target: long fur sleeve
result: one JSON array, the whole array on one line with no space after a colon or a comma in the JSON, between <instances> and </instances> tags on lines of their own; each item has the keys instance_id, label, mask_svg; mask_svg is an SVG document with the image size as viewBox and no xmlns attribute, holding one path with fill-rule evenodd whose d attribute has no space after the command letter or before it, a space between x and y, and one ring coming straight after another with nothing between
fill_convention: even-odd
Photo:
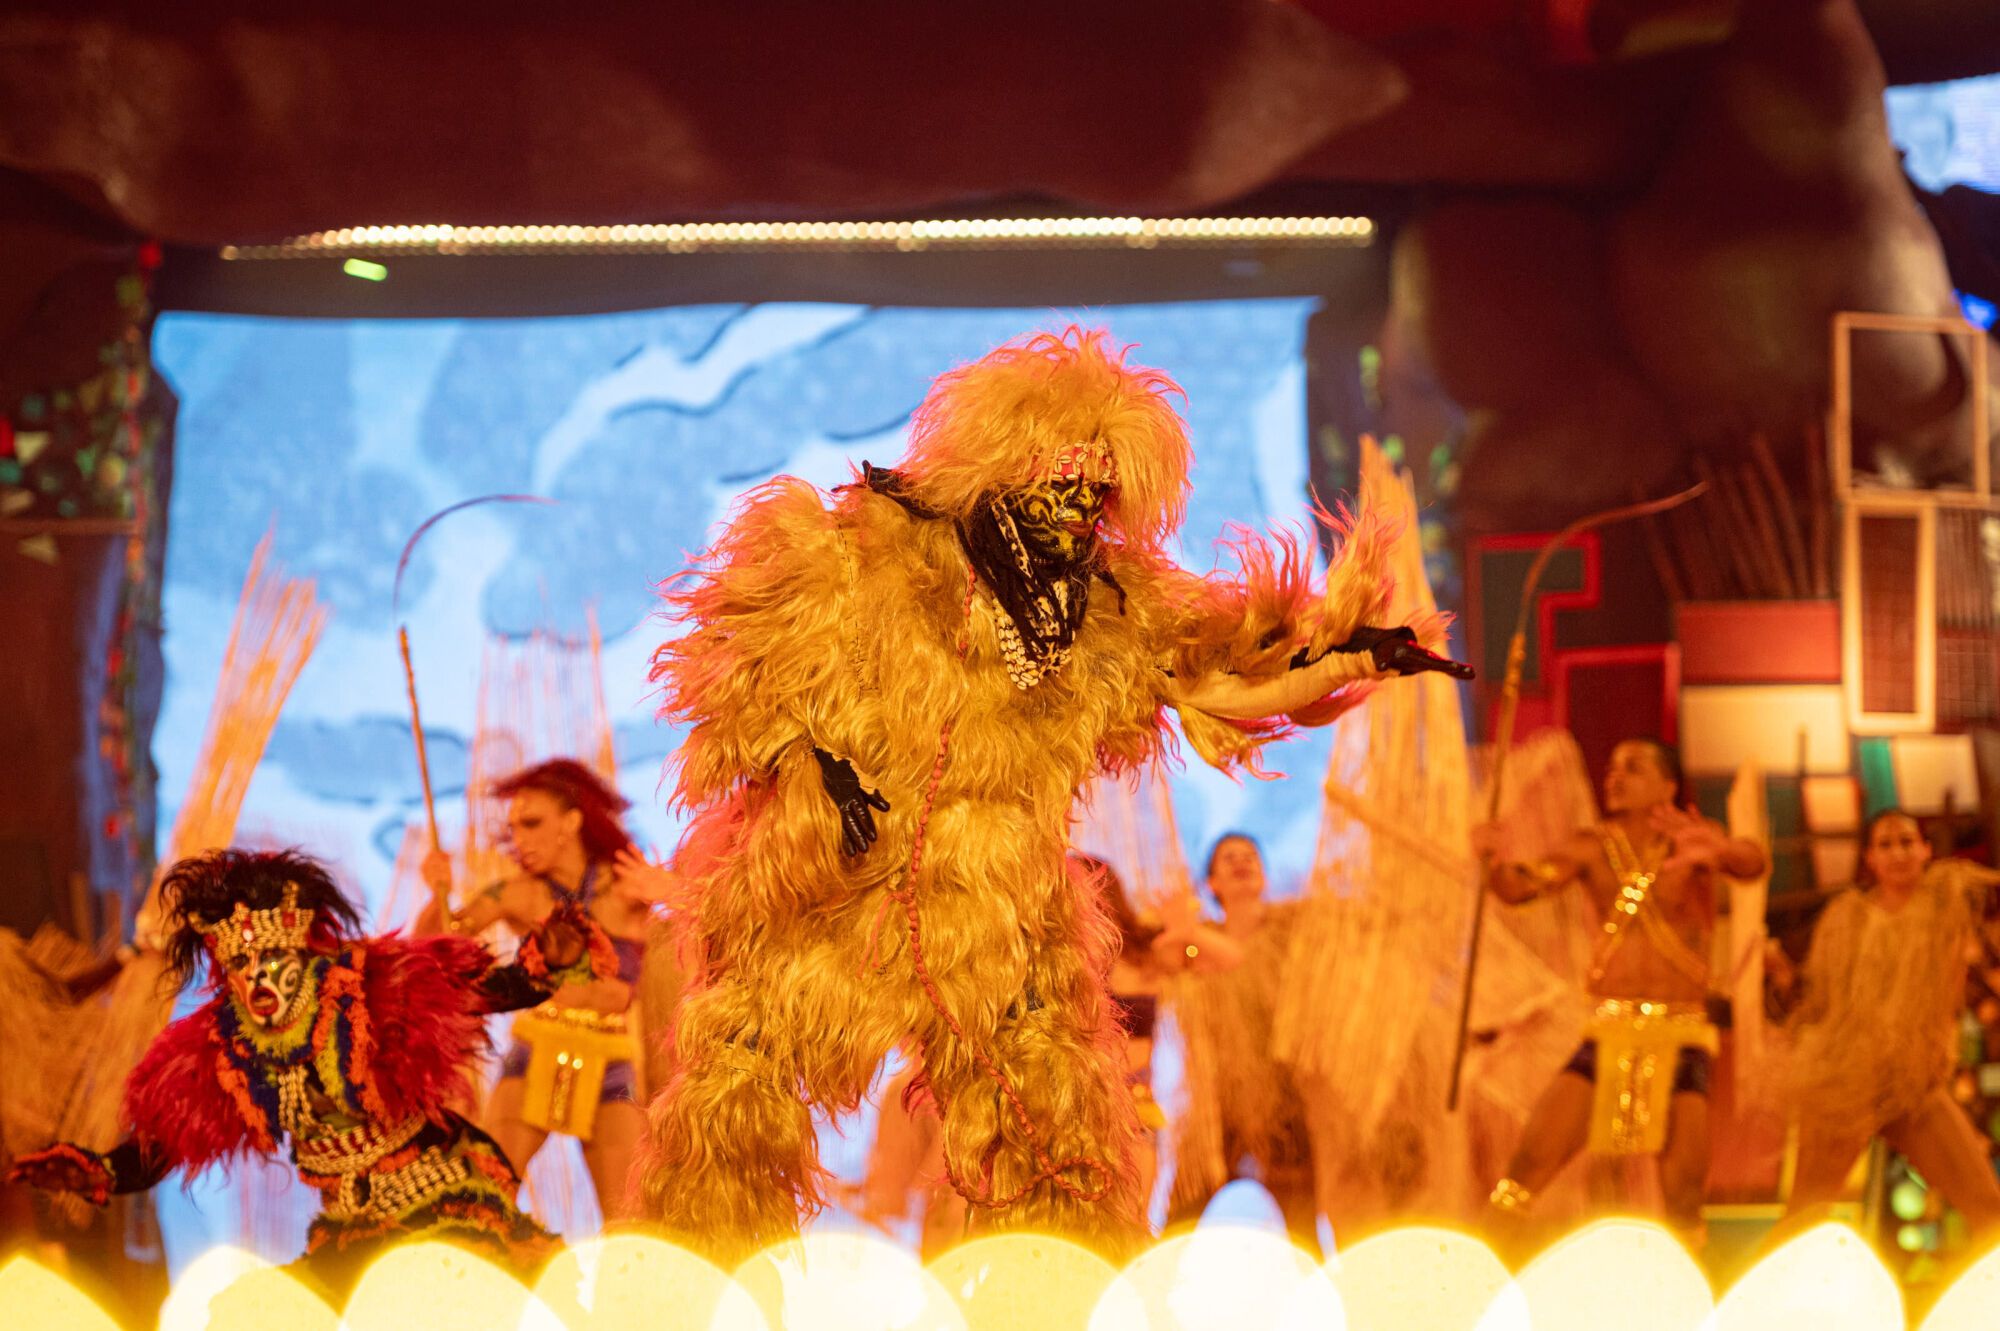
<instances>
[{"instance_id":1,"label":"long fur sleeve","mask_svg":"<svg viewBox=\"0 0 2000 1331\"><path fill-rule=\"evenodd\" d=\"M219 1050L214 1040L217 1004L227 1000L217 997L191 1015L170 1023L145 1051L127 1084L123 1113L138 1141L176 1167L196 1169L269 1146L255 1139L249 1123L218 1077Z\"/></svg>"},{"instance_id":2,"label":"long fur sleeve","mask_svg":"<svg viewBox=\"0 0 2000 1331\"><path fill-rule=\"evenodd\" d=\"M849 666L844 649L852 560L821 492L798 478L780 477L753 491L718 543L664 592L668 616L686 626L685 633L664 643L655 654L651 679L664 690L660 718L691 727L673 762L678 768L677 802L696 808L723 796L747 774L766 770L789 745L814 733L814 716Z\"/></svg>"},{"instance_id":3,"label":"long fur sleeve","mask_svg":"<svg viewBox=\"0 0 2000 1331\"><path fill-rule=\"evenodd\" d=\"M1395 585L1388 566L1397 526L1378 506L1370 505L1353 514L1318 515L1343 537L1321 588L1314 585L1312 552L1295 531L1280 529L1266 535L1236 526L1221 545L1233 568L1188 581L1183 588L1169 668L1176 678L1192 680L1211 675L1270 676L1286 672L1301 649L1314 659L1343 642L1364 626L1386 626ZM1182 703L1177 708L1184 734L1202 759L1223 770L1263 775L1258 756L1263 746L1302 727L1327 725L1365 699L1375 684L1365 681L1343 687L1290 714L1247 720L1218 717ZM1435 649L1443 644L1446 618L1429 612L1410 620L1422 644Z\"/></svg>"}]
</instances>

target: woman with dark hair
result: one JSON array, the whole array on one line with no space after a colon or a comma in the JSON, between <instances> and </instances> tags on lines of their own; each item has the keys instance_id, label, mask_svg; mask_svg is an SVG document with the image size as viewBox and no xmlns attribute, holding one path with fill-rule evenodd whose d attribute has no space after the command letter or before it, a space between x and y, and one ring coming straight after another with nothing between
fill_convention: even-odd
<instances>
[{"instance_id":1,"label":"woman with dark hair","mask_svg":"<svg viewBox=\"0 0 2000 1331\"><path fill-rule=\"evenodd\" d=\"M1147 1148L1141 1161L1143 1196L1152 1196L1158 1161L1157 1138L1167 1121L1152 1092L1152 1060L1161 994L1171 976L1191 970L1208 973L1240 963L1243 951L1226 933L1201 920L1199 904L1190 892L1164 898L1143 919L1115 869L1095 856L1071 852L1071 869L1095 881L1108 913L1118 930L1119 940L1107 982L1111 1004L1126 1037L1126 1076L1147 1133Z\"/></svg>"},{"instance_id":2,"label":"woman with dark hair","mask_svg":"<svg viewBox=\"0 0 2000 1331\"><path fill-rule=\"evenodd\" d=\"M1196 1220L1218 1189L1238 1177L1256 1177L1273 1196L1296 1243L1318 1250L1317 1204L1306 1108L1289 1070L1272 1056L1273 1029L1290 930L1298 902L1266 902L1264 864L1260 844L1246 833L1229 832L1214 843L1206 864L1206 884L1224 914L1220 929L1182 949L1187 973L1169 988L1186 1051L1187 1112L1177 1126L1170 1222Z\"/></svg>"},{"instance_id":3,"label":"woman with dark hair","mask_svg":"<svg viewBox=\"0 0 2000 1331\"><path fill-rule=\"evenodd\" d=\"M357 938L358 916L319 863L301 853L224 850L182 860L163 879L161 904L171 929L164 946L175 978L183 986L205 967L211 996L195 1012L174 1022L151 1044L126 1086L124 1113L132 1135L107 1154L64 1143L17 1159L9 1178L103 1202L112 1194L149 1189L174 1168L192 1170L252 1154L275 1155L285 1140L302 1181L321 1192L322 1208L310 1227L305 1265L334 1292L344 1289L387 1242L415 1236L465 1242L526 1273L551 1252L554 1240L515 1208L518 1177L492 1140L449 1108L485 1045L484 1016L538 1003L588 963L584 923L571 912L553 916L527 941L517 962L502 967L470 939Z\"/></svg>"},{"instance_id":4,"label":"woman with dark hair","mask_svg":"<svg viewBox=\"0 0 2000 1331\"><path fill-rule=\"evenodd\" d=\"M571 759L555 759L528 767L494 784L492 794L508 801L508 841L519 873L491 885L455 913L450 906L451 862L441 851L427 857L423 870L434 897L417 918L416 931L477 933L498 922L525 935L559 909L574 909L594 922L593 944L599 951L595 975L558 991L547 1003L519 1017L484 1118L515 1168L523 1173L552 1132L577 1137L606 1220L630 1216L627 1184L644 1124L638 1066L641 1054L633 1009L654 905L667 891L667 875L641 857L619 818L628 803L588 766Z\"/></svg>"},{"instance_id":5,"label":"woman with dark hair","mask_svg":"<svg viewBox=\"0 0 2000 1331\"><path fill-rule=\"evenodd\" d=\"M1820 919L1801 975L1775 947L1766 954L1771 986L1797 999L1791 1093L1799 1122L1798 1155L1786 1229L1805 1222L1839 1197L1855 1159L1878 1133L1964 1216L1976 1236L2000 1224L2000 1190L1987 1145L1949 1094L1955 1032L1979 922L2000 874L1960 859L1935 860L1916 818L1893 807L1873 815L1864 826L1857 887L1832 899Z\"/></svg>"}]
</instances>

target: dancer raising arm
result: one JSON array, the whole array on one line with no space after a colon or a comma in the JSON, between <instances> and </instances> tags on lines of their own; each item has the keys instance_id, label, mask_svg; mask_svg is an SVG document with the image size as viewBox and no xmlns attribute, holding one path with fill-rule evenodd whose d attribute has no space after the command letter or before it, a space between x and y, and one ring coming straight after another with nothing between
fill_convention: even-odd
<instances>
[{"instance_id":1,"label":"dancer raising arm","mask_svg":"<svg viewBox=\"0 0 2000 1331\"><path fill-rule=\"evenodd\" d=\"M632 1213L628 1186L644 1121L639 1102L639 1050L634 1007L653 905L667 891L667 874L642 858L619 820L628 803L588 767L572 759L554 759L531 766L496 783L492 794L508 801L508 842L519 873L487 888L455 914L450 907L451 863L434 851L423 867L434 898L417 919L416 932L479 932L496 921L526 935L558 909L576 910L591 922L599 960L595 972L518 1018L484 1118L516 1170L522 1173L553 1131L578 1138L605 1219L625 1219Z\"/></svg>"},{"instance_id":2,"label":"dancer raising arm","mask_svg":"<svg viewBox=\"0 0 2000 1331\"><path fill-rule=\"evenodd\" d=\"M1575 835L1565 849L1536 864L1503 859L1504 828L1485 827L1474 832L1489 890L1508 903L1574 887L1587 893L1602 918L1587 976L1589 993L1598 1003L1587 1037L1532 1110L1506 1176L1492 1189L1491 1203L1503 1213L1521 1215L1578 1151L1655 1157L1670 1224L1692 1238L1698 1236L1709 1160L1708 1095L1718 1035L1707 1014L1710 945L1716 918L1716 874L1753 878L1765 869L1765 851L1751 840L1731 839L1720 825L1676 806L1682 779L1677 754L1655 739L1628 739L1615 746L1604 779L1604 821Z\"/></svg>"}]
</instances>

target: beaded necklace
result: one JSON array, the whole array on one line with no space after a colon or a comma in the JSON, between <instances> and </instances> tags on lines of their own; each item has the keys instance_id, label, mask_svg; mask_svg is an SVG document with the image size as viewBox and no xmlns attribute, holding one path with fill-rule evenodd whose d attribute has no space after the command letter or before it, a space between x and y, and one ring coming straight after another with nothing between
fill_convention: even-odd
<instances>
[{"instance_id":1,"label":"beaded necklace","mask_svg":"<svg viewBox=\"0 0 2000 1331\"><path fill-rule=\"evenodd\" d=\"M1625 940L1625 930L1636 922L1663 959L1696 983L1706 983L1707 968L1698 955L1654 912L1646 911L1666 856L1671 849L1672 841L1657 839L1649 843L1643 856L1635 851L1624 829L1613 822L1599 830L1607 860L1621 886L1603 926L1604 933L1589 972L1593 983L1602 978L1611 959Z\"/></svg>"}]
</instances>

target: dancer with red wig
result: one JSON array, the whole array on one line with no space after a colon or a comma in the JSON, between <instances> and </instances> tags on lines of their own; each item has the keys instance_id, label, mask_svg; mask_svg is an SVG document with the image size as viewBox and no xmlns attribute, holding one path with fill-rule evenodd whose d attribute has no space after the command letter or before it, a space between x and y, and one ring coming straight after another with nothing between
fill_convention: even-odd
<instances>
[{"instance_id":1,"label":"dancer with red wig","mask_svg":"<svg viewBox=\"0 0 2000 1331\"><path fill-rule=\"evenodd\" d=\"M496 782L491 794L508 802L508 841L519 873L487 887L460 911L450 908L451 862L442 852L429 855L423 868L434 899L418 916L416 931L477 933L498 922L526 936L558 910L577 910L594 925L591 937L598 954L594 972L518 1018L484 1117L486 1125L522 1174L553 1132L577 1137L606 1220L628 1217L628 1183L644 1123L639 1101L641 1056L634 1010L654 904L666 889L666 874L641 856L619 818L628 803L594 771L573 758L540 762Z\"/></svg>"},{"instance_id":2,"label":"dancer with red wig","mask_svg":"<svg viewBox=\"0 0 2000 1331\"><path fill-rule=\"evenodd\" d=\"M416 1236L461 1242L525 1273L552 1251L554 1240L516 1208L517 1176L492 1140L449 1108L485 1046L484 1016L532 1005L588 964L584 923L571 912L551 918L512 965L500 966L468 938L357 938L357 914L319 863L300 853L223 850L183 860L164 876L161 901L171 927L165 944L173 975L184 985L206 966L210 995L200 1008L169 1025L148 1049L127 1085L124 1108L131 1135L107 1153L62 1143L17 1159L9 1178L104 1203L111 1194L147 1190L174 1169L193 1170L287 1147L301 1179L321 1194L321 1210L310 1226L305 1265L332 1293L345 1289L386 1242Z\"/></svg>"}]
</instances>

